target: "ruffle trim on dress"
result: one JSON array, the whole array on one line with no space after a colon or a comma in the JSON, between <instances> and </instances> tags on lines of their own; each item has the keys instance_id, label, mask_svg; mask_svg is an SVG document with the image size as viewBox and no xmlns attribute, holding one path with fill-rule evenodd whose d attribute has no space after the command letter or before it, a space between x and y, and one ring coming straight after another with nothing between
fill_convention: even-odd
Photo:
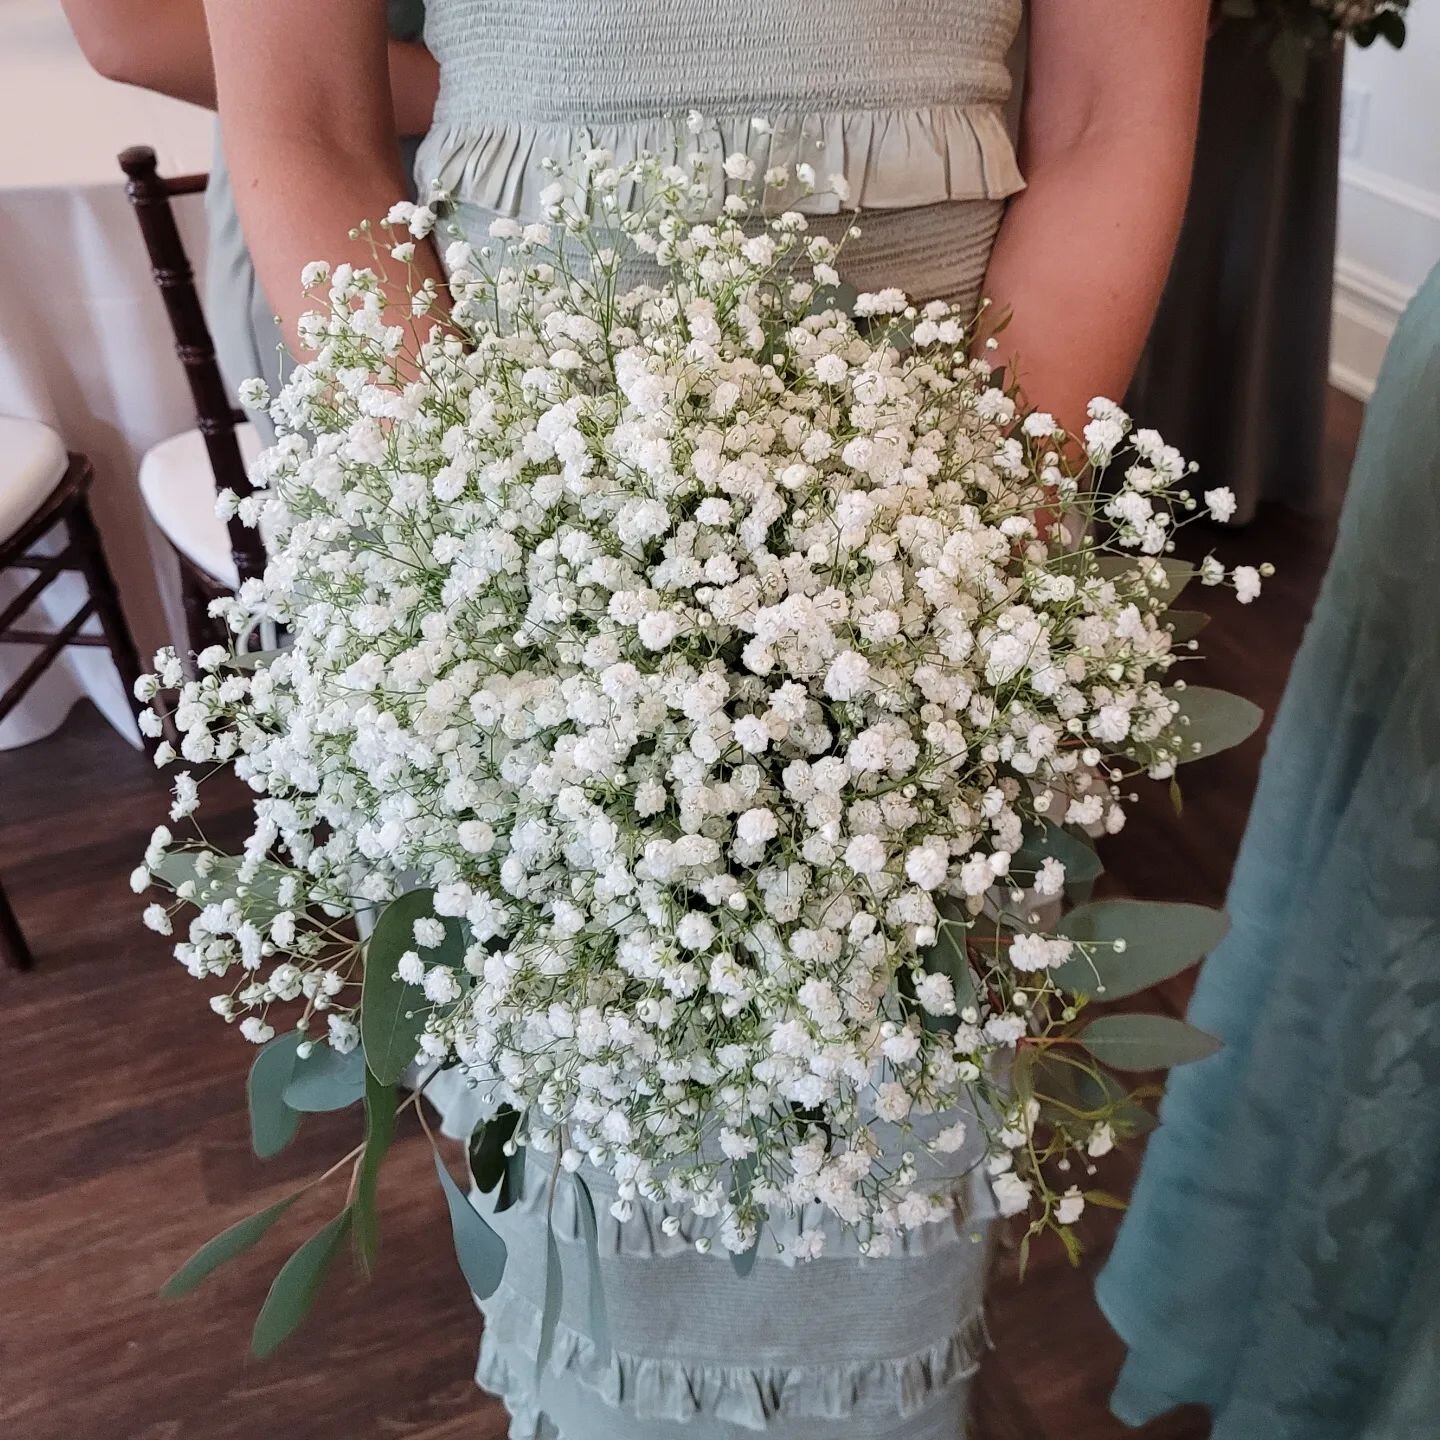
<instances>
[{"instance_id":1,"label":"ruffle trim on dress","mask_svg":"<svg viewBox=\"0 0 1440 1440\"><path fill-rule=\"evenodd\" d=\"M609 151L621 167L649 152L671 163L698 151L708 157L713 211L741 186L724 175L723 160L738 151L754 160L757 187L770 167L809 164L815 172L814 192L805 196L796 182L764 190L764 208L769 214L791 209L810 214L836 214L843 211L904 209L960 200L1002 199L1025 188L1001 108L994 104L772 116L767 130L757 128L750 116L708 122L697 135L689 133L683 120L661 119L620 124L580 126L439 119L419 149L415 172L422 197L435 188L458 202L478 206L498 216L528 222L546 219L541 194L555 179L542 165L548 159L569 167L575 156L596 148ZM620 187L621 209L632 209L638 197ZM837 176L844 181L844 200L831 186Z\"/></svg>"},{"instance_id":2,"label":"ruffle trim on dress","mask_svg":"<svg viewBox=\"0 0 1440 1440\"><path fill-rule=\"evenodd\" d=\"M703 1416L761 1433L779 1419L838 1420L889 1415L904 1419L918 1412L951 1385L974 1374L988 1339L982 1312L977 1311L954 1333L912 1354L822 1366L726 1366L598 1350L589 1338L561 1323L556 1330L549 1366L596 1393L607 1405L645 1420L687 1422ZM485 1327L475 1379L482 1388L503 1398L512 1416L511 1440L554 1440L554 1433L536 1403L533 1383L523 1383L513 1370L510 1356L538 1354L542 1315L529 1302L503 1284L484 1304Z\"/></svg>"},{"instance_id":3,"label":"ruffle trim on dress","mask_svg":"<svg viewBox=\"0 0 1440 1440\"><path fill-rule=\"evenodd\" d=\"M720 1243L721 1217L702 1217L655 1202L636 1203L628 1219L618 1221L609 1209L617 1194L613 1179L586 1167L581 1172L595 1204L598 1247L601 1256L670 1257L694 1252L696 1240L708 1238L718 1259L728 1258ZM992 1192L978 1165L971 1173L949 1179L948 1213L942 1218L893 1235L890 1255L872 1261L879 1266L892 1259L930 1255L962 1243L969 1244L996 1215ZM795 1214L773 1214L761 1230L759 1259L795 1265L792 1245L802 1231L817 1230L826 1236L826 1258L841 1256L865 1261L858 1233L845 1227L834 1211L814 1203ZM526 1165L524 1192L513 1207L534 1217L543 1226L547 1209L559 1243L588 1244L577 1188L569 1176L562 1176L550 1201L550 1170L540 1162L549 1157L531 1156ZM477 1203L487 1214L495 1197L478 1196ZM672 1235L664 1226L668 1217L679 1226ZM947 1182L936 1182L937 1192L947 1187Z\"/></svg>"}]
</instances>

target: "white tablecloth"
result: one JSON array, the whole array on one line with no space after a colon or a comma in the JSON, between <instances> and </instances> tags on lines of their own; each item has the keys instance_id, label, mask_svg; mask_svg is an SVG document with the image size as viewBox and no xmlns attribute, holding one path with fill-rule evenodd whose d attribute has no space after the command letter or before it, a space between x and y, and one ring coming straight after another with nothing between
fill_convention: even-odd
<instances>
[{"instance_id":1,"label":"white tablecloth","mask_svg":"<svg viewBox=\"0 0 1440 1440\"><path fill-rule=\"evenodd\" d=\"M0 305L0 413L38 419L56 427L70 449L88 453L96 468L93 502L104 545L143 658L181 634L173 559L145 515L136 482L138 459L151 445L195 423L188 391L115 157L128 144L150 144L159 154L162 173L204 171L210 164L212 117L199 109L102 79L87 68L56 0L0 0ZM0 728L0 749L26 743L52 731L80 696L87 694L124 734L134 736L129 709L105 650L72 650ZM77 579L56 583L32 617L32 628L53 628L71 615L84 596ZM188 197L177 205L188 251L198 270L204 247L200 197ZM31 650L0 646L0 690L20 670Z\"/></svg>"}]
</instances>

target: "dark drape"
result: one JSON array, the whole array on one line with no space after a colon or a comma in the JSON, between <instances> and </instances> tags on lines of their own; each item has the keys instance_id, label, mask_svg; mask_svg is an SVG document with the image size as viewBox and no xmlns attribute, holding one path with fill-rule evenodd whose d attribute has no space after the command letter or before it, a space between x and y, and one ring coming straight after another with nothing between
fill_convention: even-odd
<instances>
[{"instance_id":1,"label":"dark drape","mask_svg":"<svg viewBox=\"0 0 1440 1440\"><path fill-rule=\"evenodd\" d=\"M1342 57L1338 52L1312 64L1304 98L1287 99L1268 67L1265 44L1254 25L1230 22L1214 35L1207 60L1198 151L1190 202L1164 299L1128 400L1131 413L1201 464L1201 476L1208 485L1229 484L1239 498L1238 522L1249 519L1262 498L1308 511L1319 507L1335 242Z\"/></svg>"}]
</instances>

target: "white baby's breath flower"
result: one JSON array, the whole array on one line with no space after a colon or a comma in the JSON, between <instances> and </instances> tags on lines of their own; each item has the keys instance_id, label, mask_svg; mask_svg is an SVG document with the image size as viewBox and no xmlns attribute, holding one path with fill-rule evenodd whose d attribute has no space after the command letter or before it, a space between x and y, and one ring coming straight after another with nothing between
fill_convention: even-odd
<instances>
[{"instance_id":1,"label":"white baby's breath flower","mask_svg":"<svg viewBox=\"0 0 1440 1440\"><path fill-rule=\"evenodd\" d=\"M1237 600L1243 604L1249 604L1259 597L1262 587L1261 575L1257 568L1249 566L1237 566L1232 573L1232 580L1235 587Z\"/></svg>"},{"instance_id":2,"label":"white baby's breath flower","mask_svg":"<svg viewBox=\"0 0 1440 1440\"><path fill-rule=\"evenodd\" d=\"M1219 487L1204 492L1204 500L1212 518L1222 523L1231 519L1236 512L1237 502L1233 491L1228 487Z\"/></svg>"},{"instance_id":3,"label":"white baby's breath flower","mask_svg":"<svg viewBox=\"0 0 1440 1440\"><path fill-rule=\"evenodd\" d=\"M264 1022L260 1017L252 1015L243 1019L240 1024L240 1032L246 1040L255 1045L264 1045L274 1038L276 1032L272 1026Z\"/></svg>"},{"instance_id":4,"label":"white baby's breath flower","mask_svg":"<svg viewBox=\"0 0 1440 1440\"><path fill-rule=\"evenodd\" d=\"M269 390L264 380L259 378L247 378L238 386L238 397L241 405L248 410L261 411L267 409L270 402Z\"/></svg>"},{"instance_id":5,"label":"white baby's breath flower","mask_svg":"<svg viewBox=\"0 0 1440 1440\"><path fill-rule=\"evenodd\" d=\"M1095 1159L1106 1155L1114 1148L1115 1134L1111 1124L1102 1122L1095 1126L1086 1144L1086 1153Z\"/></svg>"},{"instance_id":6,"label":"white baby's breath flower","mask_svg":"<svg viewBox=\"0 0 1440 1440\"><path fill-rule=\"evenodd\" d=\"M999 1211L1002 1216L1014 1215L1028 1208L1031 1201L1032 1187L1026 1180L1011 1171L992 1177L991 1184Z\"/></svg>"},{"instance_id":7,"label":"white baby's breath flower","mask_svg":"<svg viewBox=\"0 0 1440 1440\"><path fill-rule=\"evenodd\" d=\"M278 428L234 517L266 529L268 568L212 611L238 638L185 664L168 649L138 690L150 739L170 728L190 769L174 780L176 823L196 809L196 775L229 764L254 796L253 830L236 857L156 831L133 883L167 892L145 911L189 973L223 990L214 1009L258 1044L274 1037L273 1004L306 1015L303 1047L357 1048L363 977L393 966L421 1060L450 1067L523 1113L523 1142L571 1173L587 1163L611 1176L615 1217L662 1204L664 1233L743 1254L767 1215L813 1209L859 1232L873 1257L945 1212L912 1152L951 1158L958 1177L985 1160L1001 1208L1065 1225L1083 1203L1033 1163L1039 1117L1002 1093L1016 1054L1072 1022L1075 943L1052 929L1068 877L1059 859L1027 860L1042 822L1100 836L1125 823L1127 775L1168 775L1185 754L1162 566L1193 503L1184 459L1109 401L1092 401L1082 447L1108 475L1099 487L1056 421L1001 389L959 311L874 283L845 314L837 295L846 244L797 209L765 215L762 190L789 195L790 161L760 171L762 120L716 170L709 138L627 161L595 146L541 167L543 223L498 217L482 237L446 235L451 323L418 342L408 320L447 298L424 283L397 303L366 268L311 266L305 356L274 398L252 389ZM437 209L405 203L357 234L409 268ZM792 166L795 187L852 203L845 179L819 160ZM1204 562L1200 578L1252 600L1268 570ZM1045 1132L1059 1163L1114 1143L1103 1117L1083 1135ZM235 654L257 629L284 637L274 654ZM426 892L397 935L386 907ZM1043 535L1035 514L1060 503L1075 513ZM791 1246L801 1258L820 1253L818 1224ZM1234 503L1223 486L1203 492L1218 519ZM650 284L626 288L637 254Z\"/></svg>"}]
</instances>

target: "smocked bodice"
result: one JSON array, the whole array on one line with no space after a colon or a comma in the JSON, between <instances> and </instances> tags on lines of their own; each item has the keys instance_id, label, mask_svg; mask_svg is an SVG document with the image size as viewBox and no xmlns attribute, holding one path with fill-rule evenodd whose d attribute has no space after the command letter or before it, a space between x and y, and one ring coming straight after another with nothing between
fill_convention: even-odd
<instances>
[{"instance_id":1,"label":"smocked bodice","mask_svg":"<svg viewBox=\"0 0 1440 1440\"><path fill-rule=\"evenodd\" d=\"M1011 85L1005 59L1019 22L1019 0L671 0L431 0L426 39L442 68L438 125L499 119L610 125L696 110L715 116L774 115L799 111L837 112L1004 104Z\"/></svg>"},{"instance_id":2,"label":"smocked bodice","mask_svg":"<svg viewBox=\"0 0 1440 1440\"><path fill-rule=\"evenodd\" d=\"M542 219L547 160L566 161L584 149L604 148L622 165L644 152L676 157L696 148L708 154L717 209L727 188L720 161L737 150L749 154L759 172L803 162L816 172L813 194L767 192L767 200L823 218L853 208L872 212L866 236L848 247L851 267L917 294L974 304L1004 199L1024 187L1003 110L1012 86L1007 57L1021 20L1020 0L565 0L429 0L425 40L442 68L435 122L415 165L418 188L448 193L466 230L482 234L490 217ZM684 122L691 111L704 119L697 135Z\"/></svg>"},{"instance_id":3,"label":"smocked bodice","mask_svg":"<svg viewBox=\"0 0 1440 1440\"><path fill-rule=\"evenodd\" d=\"M684 115L698 110L716 151L748 150L761 165L807 161L820 175L820 191L799 209L837 208L823 182L836 173L848 181L852 202L864 208L904 208L950 200L1003 198L1022 187L1002 112L1012 84L1006 58L1021 18L1020 0L670 0L431 0L425 38L442 69L434 128L421 151L420 178L497 213L534 218L535 198L546 183L539 161L565 158L576 145L604 145L622 161L644 150L673 150Z\"/></svg>"}]
</instances>

